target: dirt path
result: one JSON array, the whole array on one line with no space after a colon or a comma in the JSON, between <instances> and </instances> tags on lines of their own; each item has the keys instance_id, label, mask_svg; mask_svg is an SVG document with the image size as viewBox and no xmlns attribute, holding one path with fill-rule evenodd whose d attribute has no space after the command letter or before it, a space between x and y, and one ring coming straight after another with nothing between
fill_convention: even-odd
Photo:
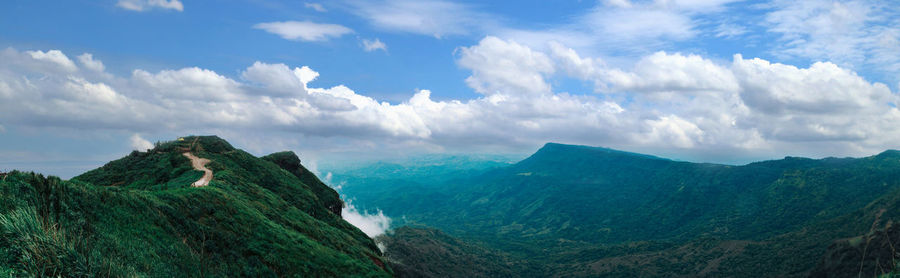
<instances>
[{"instance_id":1,"label":"dirt path","mask_svg":"<svg viewBox=\"0 0 900 278\"><path fill-rule=\"evenodd\" d=\"M189 152L186 152L182 154L191 160L192 167L197 170L204 172L204 175L198 180L191 185L194 187L200 187L208 185L211 180L213 176L213 172L205 166L211 161L208 159L198 157Z\"/></svg>"}]
</instances>

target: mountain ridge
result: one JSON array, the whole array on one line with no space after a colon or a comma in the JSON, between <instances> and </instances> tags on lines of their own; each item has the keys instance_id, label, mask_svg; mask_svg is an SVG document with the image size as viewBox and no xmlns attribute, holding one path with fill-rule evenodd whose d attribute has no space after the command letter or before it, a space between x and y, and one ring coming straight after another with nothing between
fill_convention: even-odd
<instances>
[{"instance_id":1,"label":"mountain ridge","mask_svg":"<svg viewBox=\"0 0 900 278\"><path fill-rule=\"evenodd\" d=\"M174 141L160 143L146 152L135 152L67 181L31 173L12 172L0 182L0 251L0 274L47 276L166 276L175 277L198 276L222 277L233 276L335 276L388 277L393 273L372 239L342 219L335 205L342 204L336 193L308 173L293 153L278 153L263 159L233 147L227 141L215 136L187 136ZM202 176L182 154L187 152L209 161L207 166L214 174L206 187L191 187L192 183ZM51 255L60 252L65 256Z\"/></svg>"},{"instance_id":2,"label":"mountain ridge","mask_svg":"<svg viewBox=\"0 0 900 278\"><path fill-rule=\"evenodd\" d=\"M889 202L900 188L900 153L893 150L862 158L832 158L814 159L789 157L738 165L685 162L603 148L549 143L524 160L509 166L487 170L470 178L429 186L410 185L391 191L391 184L378 184L380 195L357 199L354 203L378 208L411 224L435 227L453 236L484 243L489 247L532 259L550 256L551 260L537 259L552 266L552 272L592 276L600 271L587 265L606 259L616 263L606 269L625 277L632 271L653 266L640 262L627 263L626 257L643 253L648 260L666 259L662 254L684 258L663 265L657 270L674 267L692 269L714 276L751 277L773 273L791 277L803 277L812 269L833 240L862 234L873 223L874 211L894 206ZM705 256L723 256L716 265L707 265ZM888 209L883 218L900 220L900 215ZM766 268L745 268L746 263L765 262ZM609 246L632 250L619 255L609 251ZM569 256L575 250L583 256ZM695 272L683 272L687 277Z\"/></svg>"}]
</instances>

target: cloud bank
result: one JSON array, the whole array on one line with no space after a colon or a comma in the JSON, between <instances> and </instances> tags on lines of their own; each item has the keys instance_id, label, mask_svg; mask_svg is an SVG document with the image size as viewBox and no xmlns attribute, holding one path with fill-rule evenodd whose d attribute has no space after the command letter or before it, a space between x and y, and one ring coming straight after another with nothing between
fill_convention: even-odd
<instances>
[{"instance_id":1,"label":"cloud bank","mask_svg":"<svg viewBox=\"0 0 900 278\"><path fill-rule=\"evenodd\" d=\"M317 139L345 151L365 152L388 149L473 150L496 148L527 151L547 141L606 146L667 154L698 154L698 158L714 161L744 153L807 155L867 155L898 146L900 113L897 108L898 96L884 84L868 81L851 70L829 62L819 62L804 68L736 55L726 64L692 54L658 52L645 56L628 67L611 67L600 57L585 57L558 41L538 50L511 40L488 36L476 44L456 50L457 64L472 73L465 81L480 97L461 100L433 100L429 89L418 90L407 100L397 103L381 102L342 85L325 88L310 86L319 74L309 67L255 62L232 77L197 66L151 72L137 68L124 77L104 72L103 62L88 53L78 56L78 65L60 50L21 51L10 48L0 51L0 91L0 117L6 127L19 126L89 130L120 130L132 133L183 132L216 129L250 135L268 133ZM557 92L552 84L561 77L582 80L593 87L591 92Z\"/></svg>"}]
</instances>

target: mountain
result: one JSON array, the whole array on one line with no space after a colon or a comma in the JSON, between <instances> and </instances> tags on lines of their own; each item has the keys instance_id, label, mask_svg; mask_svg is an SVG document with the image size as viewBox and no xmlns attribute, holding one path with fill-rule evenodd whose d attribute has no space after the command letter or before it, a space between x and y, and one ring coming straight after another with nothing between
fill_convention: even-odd
<instances>
[{"instance_id":1,"label":"mountain","mask_svg":"<svg viewBox=\"0 0 900 278\"><path fill-rule=\"evenodd\" d=\"M437 229L422 227L411 227L405 226L396 229L389 235L382 236L379 240L389 248L385 251L385 255L398 277L515 277L520 276L524 273L541 273L534 269L528 269L526 265L511 258L509 254L495 250L485 248L478 244L464 241L446 234Z\"/></svg>"},{"instance_id":2,"label":"mountain","mask_svg":"<svg viewBox=\"0 0 900 278\"><path fill-rule=\"evenodd\" d=\"M242 276L264 277L343 276L386 277L393 274L373 240L340 217L342 202L337 194L302 166L295 154L286 152L258 158L231 145L216 136L192 136L160 144L146 152L136 152L67 181L32 173L10 172L0 178L0 276L117 276L183 277L190 276L219 277Z\"/></svg>"},{"instance_id":3,"label":"mountain","mask_svg":"<svg viewBox=\"0 0 900 278\"><path fill-rule=\"evenodd\" d=\"M835 241L828 249L817 266L811 272L810 277L850 277L855 276L878 277L883 274L892 274L896 276L900 276L895 268L898 264L897 243L900 243L900 228L896 225L889 225L883 229L874 230L864 235Z\"/></svg>"},{"instance_id":4,"label":"mountain","mask_svg":"<svg viewBox=\"0 0 900 278\"><path fill-rule=\"evenodd\" d=\"M358 163L347 165L320 166L319 169L324 173L329 173L333 186L339 188L340 193L353 199L367 200L388 197L403 204L396 206L412 211L421 211L432 205L430 200L439 199L442 187L435 186L451 183L455 181L483 174L487 170L504 167L511 165L520 156L502 155L422 155L391 161L379 161L371 163ZM363 210L377 210L377 208L366 206L368 202L360 202L356 207ZM424 186L428 190L418 190ZM422 197L418 194L427 194Z\"/></svg>"},{"instance_id":5,"label":"mountain","mask_svg":"<svg viewBox=\"0 0 900 278\"><path fill-rule=\"evenodd\" d=\"M476 175L452 179L440 184L420 185L401 182L375 189L379 193L356 198L355 204L378 208L408 224L432 226L460 239L483 243L485 247L510 253L514 257L545 266L548 272L538 275L628 277L637 275L652 276L804 277L812 271L833 241L856 236L900 219L897 198L900 193L900 151L888 151L871 157L814 159L790 157L738 166L677 161L646 155L601 148L549 143L528 158L510 166L486 170Z\"/></svg>"}]
</instances>

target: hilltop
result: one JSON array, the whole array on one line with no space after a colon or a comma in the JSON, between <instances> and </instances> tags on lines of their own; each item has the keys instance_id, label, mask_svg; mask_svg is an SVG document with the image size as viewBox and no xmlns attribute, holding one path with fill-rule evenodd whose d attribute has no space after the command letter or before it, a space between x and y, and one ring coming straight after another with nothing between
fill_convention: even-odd
<instances>
[{"instance_id":1,"label":"hilltop","mask_svg":"<svg viewBox=\"0 0 900 278\"><path fill-rule=\"evenodd\" d=\"M10 172L0 182L0 251L0 276L137 276L170 277L204 276L211 277L246 276L350 276L383 277L392 276L392 271L371 239L340 217L342 202L337 194L302 166L298 157L289 151L259 158L233 147L226 141L214 136L191 136L159 144L144 153L138 151L67 181L34 173ZM204 183L196 184L206 174L192 165L190 155L207 161L203 165L213 175Z\"/></svg>"}]
</instances>

